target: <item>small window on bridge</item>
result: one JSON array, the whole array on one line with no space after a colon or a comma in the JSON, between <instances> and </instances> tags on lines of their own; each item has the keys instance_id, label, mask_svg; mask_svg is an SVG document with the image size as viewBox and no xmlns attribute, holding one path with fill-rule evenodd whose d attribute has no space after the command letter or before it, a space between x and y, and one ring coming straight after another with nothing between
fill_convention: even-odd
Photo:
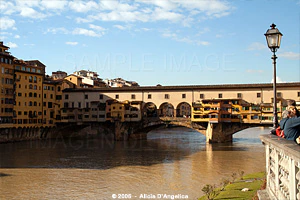
<instances>
[{"instance_id":1,"label":"small window on bridge","mask_svg":"<svg viewBox=\"0 0 300 200\"><path fill-rule=\"evenodd\" d=\"M300 97L300 93L299 91L297 96Z\"/></svg>"},{"instance_id":2,"label":"small window on bridge","mask_svg":"<svg viewBox=\"0 0 300 200\"><path fill-rule=\"evenodd\" d=\"M222 96L222 93L219 93L218 98L222 98L223 94Z\"/></svg>"},{"instance_id":3,"label":"small window on bridge","mask_svg":"<svg viewBox=\"0 0 300 200\"><path fill-rule=\"evenodd\" d=\"M169 94L165 94L165 99L169 99Z\"/></svg>"},{"instance_id":4,"label":"small window on bridge","mask_svg":"<svg viewBox=\"0 0 300 200\"><path fill-rule=\"evenodd\" d=\"M257 98L260 98L261 97L261 93L257 93Z\"/></svg>"},{"instance_id":5,"label":"small window on bridge","mask_svg":"<svg viewBox=\"0 0 300 200\"><path fill-rule=\"evenodd\" d=\"M185 99L186 98L186 94L182 94L182 98Z\"/></svg>"},{"instance_id":6,"label":"small window on bridge","mask_svg":"<svg viewBox=\"0 0 300 200\"><path fill-rule=\"evenodd\" d=\"M200 94L200 99L204 99L204 94Z\"/></svg>"},{"instance_id":7,"label":"small window on bridge","mask_svg":"<svg viewBox=\"0 0 300 200\"><path fill-rule=\"evenodd\" d=\"M150 94L148 94L148 99L151 99L152 97L152 95Z\"/></svg>"}]
</instances>

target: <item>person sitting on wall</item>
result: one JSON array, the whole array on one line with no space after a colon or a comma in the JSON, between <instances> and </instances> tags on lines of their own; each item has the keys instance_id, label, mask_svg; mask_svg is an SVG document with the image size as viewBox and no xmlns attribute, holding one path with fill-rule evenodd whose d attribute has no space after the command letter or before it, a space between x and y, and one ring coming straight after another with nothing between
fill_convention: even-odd
<instances>
[{"instance_id":1,"label":"person sitting on wall","mask_svg":"<svg viewBox=\"0 0 300 200\"><path fill-rule=\"evenodd\" d=\"M300 117L297 117L296 115L295 108L294 106L290 106L288 110L288 116L287 118L283 118L280 122L280 127L283 127L284 133L285 138L288 140L292 140L298 143L300 135Z\"/></svg>"},{"instance_id":2,"label":"person sitting on wall","mask_svg":"<svg viewBox=\"0 0 300 200\"><path fill-rule=\"evenodd\" d=\"M292 110L295 115L295 116L300 117L300 112L296 107L296 101L294 100L289 100L288 103L288 108L290 108L290 107L295 109Z\"/></svg>"}]
</instances>

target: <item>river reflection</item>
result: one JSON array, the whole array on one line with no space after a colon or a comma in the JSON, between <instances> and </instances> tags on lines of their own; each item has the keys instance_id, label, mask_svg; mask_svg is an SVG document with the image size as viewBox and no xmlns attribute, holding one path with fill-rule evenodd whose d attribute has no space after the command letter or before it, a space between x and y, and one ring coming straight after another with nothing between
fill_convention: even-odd
<instances>
[{"instance_id":1,"label":"river reflection","mask_svg":"<svg viewBox=\"0 0 300 200\"><path fill-rule=\"evenodd\" d=\"M112 199L112 194L131 194L133 199L139 199L140 194L177 194L188 195L190 200L202 196L201 188L207 183L218 184L221 178L230 177L232 173L240 171L251 173L265 170L265 164L264 147L259 139L260 134L269 133L268 129L253 128L237 133L232 143L216 144L206 144L204 136L190 129L181 128L155 130L149 133L147 140L120 142L116 142L103 138L77 140L73 139L59 139L44 141L33 141L5 144L0 144L0 199Z\"/></svg>"}]
</instances>

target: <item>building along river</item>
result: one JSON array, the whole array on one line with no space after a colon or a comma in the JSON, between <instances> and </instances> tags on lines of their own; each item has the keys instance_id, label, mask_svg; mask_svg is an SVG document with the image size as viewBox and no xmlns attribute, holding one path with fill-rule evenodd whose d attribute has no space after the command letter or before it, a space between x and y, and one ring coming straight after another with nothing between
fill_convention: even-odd
<instances>
[{"instance_id":1,"label":"building along river","mask_svg":"<svg viewBox=\"0 0 300 200\"><path fill-rule=\"evenodd\" d=\"M205 184L219 184L222 178L231 178L232 174L241 171L247 173L265 171L265 154L264 147L259 139L259 135L268 133L271 129L252 128L236 133L232 143L212 144L206 144L204 135L190 129L178 127L167 129L161 129L150 132L147 140L119 142L112 141L104 138L82 139L60 139L0 144L0 199L113 199L114 195L122 194L124 198L139 199L142 195L151 198L159 194L174 195L182 195L177 197L196 199L203 195L202 189ZM172 196L164 196L170 199Z\"/></svg>"}]
</instances>

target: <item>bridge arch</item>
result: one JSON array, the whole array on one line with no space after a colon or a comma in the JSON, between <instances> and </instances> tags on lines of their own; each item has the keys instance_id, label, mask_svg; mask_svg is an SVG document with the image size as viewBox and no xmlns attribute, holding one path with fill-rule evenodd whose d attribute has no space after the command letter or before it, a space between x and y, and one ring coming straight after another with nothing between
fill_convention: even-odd
<instances>
[{"instance_id":1,"label":"bridge arch","mask_svg":"<svg viewBox=\"0 0 300 200\"><path fill-rule=\"evenodd\" d=\"M190 117L191 115L191 105L189 103L185 102L182 102L178 104L176 108L176 117Z\"/></svg>"},{"instance_id":2,"label":"bridge arch","mask_svg":"<svg viewBox=\"0 0 300 200\"><path fill-rule=\"evenodd\" d=\"M174 107L171 103L167 102L162 103L159 107L158 114L159 117L172 117L177 113L174 113Z\"/></svg>"},{"instance_id":3,"label":"bridge arch","mask_svg":"<svg viewBox=\"0 0 300 200\"><path fill-rule=\"evenodd\" d=\"M158 116L157 107L153 102L148 102L146 103L145 103L142 109L142 113L144 117L156 117Z\"/></svg>"}]
</instances>

